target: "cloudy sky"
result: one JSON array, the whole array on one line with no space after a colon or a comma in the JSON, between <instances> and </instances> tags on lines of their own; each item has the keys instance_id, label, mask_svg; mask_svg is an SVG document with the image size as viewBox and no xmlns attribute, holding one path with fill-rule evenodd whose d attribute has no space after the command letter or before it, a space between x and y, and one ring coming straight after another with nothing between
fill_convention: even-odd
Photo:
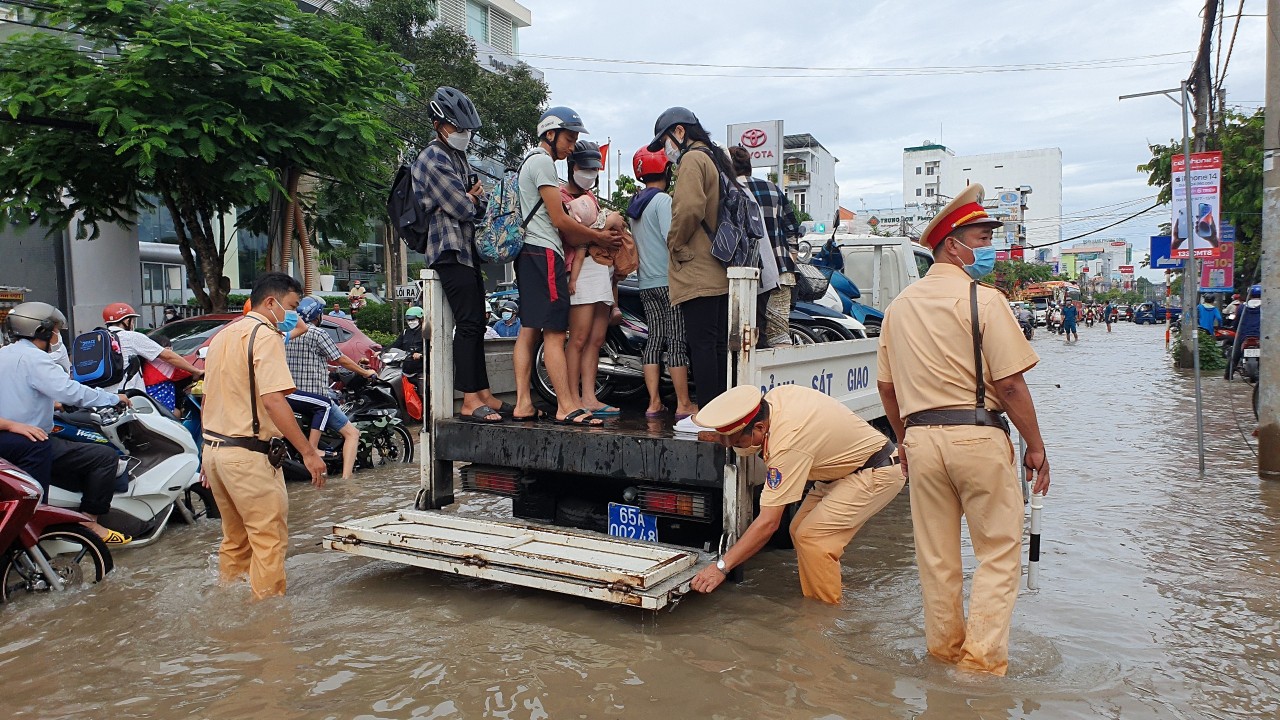
<instances>
[{"instance_id":1,"label":"cloudy sky","mask_svg":"<svg viewBox=\"0 0 1280 720\"><path fill-rule=\"evenodd\" d=\"M941 141L960 155L1049 147L1062 148L1064 237L1091 230L1149 206L1154 192L1134 167L1150 158L1147 144L1182 136L1179 108L1162 97L1117 101L1119 95L1176 87L1189 75L1200 31L1203 0L1061 1L1034 3L960 3L932 0L907 2L735 0L683 2L565 2L561 0L521 0L533 12L533 25L520 33L522 59L545 71L553 102L577 109L599 143L611 136L627 165L634 150L649 140L656 115L671 104L689 106L721 143L728 123L783 118L788 133L810 132L837 157L841 204L855 210L901 203L901 150L925 140ZM1227 102L1252 113L1263 101L1265 18L1264 0L1247 0L1225 79ZM1168 211L1133 220L1103 233L1128 239L1142 249ZM835 71L757 69L762 66L843 69ZM1228 16L1225 36L1228 43L1236 20ZM1234 15L1239 3L1225 0L1227 15ZM1047 64L1061 69L1020 69Z\"/></svg>"}]
</instances>

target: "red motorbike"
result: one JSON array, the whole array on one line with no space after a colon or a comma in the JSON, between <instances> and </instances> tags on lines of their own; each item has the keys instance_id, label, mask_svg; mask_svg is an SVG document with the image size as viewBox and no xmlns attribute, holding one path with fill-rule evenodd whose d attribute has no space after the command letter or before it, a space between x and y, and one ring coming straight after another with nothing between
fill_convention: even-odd
<instances>
[{"instance_id":1,"label":"red motorbike","mask_svg":"<svg viewBox=\"0 0 1280 720\"><path fill-rule=\"evenodd\" d=\"M100 581L114 566L108 548L95 533L80 524L90 519L81 513L47 505L41 502L43 490L37 481L8 462L0 461L0 602L8 602L22 595L69 589Z\"/></svg>"}]
</instances>

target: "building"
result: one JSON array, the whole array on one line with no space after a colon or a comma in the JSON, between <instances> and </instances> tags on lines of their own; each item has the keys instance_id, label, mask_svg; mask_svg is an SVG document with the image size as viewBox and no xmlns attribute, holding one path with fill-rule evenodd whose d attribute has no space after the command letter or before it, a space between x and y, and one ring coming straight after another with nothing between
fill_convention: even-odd
<instances>
[{"instance_id":1,"label":"building","mask_svg":"<svg viewBox=\"0 0 1280 720\"><path fill-rule=\"evenodd\" d=\"M958 157L949 147L927 141L918 146L903 148L903 194L905 206L920 208L919 216L931 217L970 183L981 183L987 192L986 203L994 212L1008 218L1005 233L996 233L994 245L1005 248L1022 240L1027 244L1038 245L1061 240L1062 194L1062 154L1059 148L1025 150Z\"/></svg>"},{"instance_id":2,"label":"building","mask_svg":"<svg viewBox=\"0 0 1280 720\"><path fill-rule=\"evenodd\" d=\"M1109 239L1103 238L1060 249L1060 270L1072 280L1077 280L1082 275L1108 282L1119 282L1121 278L1119 267L1132 264L1132 245L1123 239Z\"/></svg>"},{"instance_id":3,"label":"building","mask_svg":"<svg viewBox=\"0 0 1280 720\"><path fill-rule=\"evenodd\" d=\"M839 204L839 188L836 179L835 164L839 161L809 133L785 135L783 154L783 185L788 198L798 211L807 214L815 222L829 225L835 219Z\"/></svg>"}]
</instances>

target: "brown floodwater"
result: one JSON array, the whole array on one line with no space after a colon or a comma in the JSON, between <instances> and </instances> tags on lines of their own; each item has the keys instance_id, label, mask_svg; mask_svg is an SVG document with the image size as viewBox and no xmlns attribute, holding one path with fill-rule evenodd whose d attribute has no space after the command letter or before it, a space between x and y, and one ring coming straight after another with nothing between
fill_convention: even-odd
<instances>
[{"instance_id":1,"label":"brown floodwater","mask_svg":"<svg viewBox=\"0 0 1280 720\"><path fill-rule=\"evenodd\" d=\"M502 718L512 720L543 718L1275 718L1280 712L1280 486L1256 479L1248 384L1205 378L1207 470L1196 473L1192 381L1164 361L1163 328L1120 324L1110 336L1102 326L1083 328L1077 346L1042 333L1033 341L1043 360L1030 376L1053 467L1053 486L1044 511L1041 590L1020 595L1012 628L1010 676L994 678L958 672L926 656L906 492L856 536L845 556L845 601L835 608L801 598L794 553L768 550L748 564L744 582L683 600L673 611L653 614L323 551L319 541L335 522L409 506L417 486L416 466L368 474L321 489L291 485L289 596L255 604L246 587L220 588L216 581L217 523L174 527L155 546L116 552L117 569L100 585L0 606L0 716L7 718ZM504 512L505 501L467 495L463 512Z\"/></svg>"}]
</instances>

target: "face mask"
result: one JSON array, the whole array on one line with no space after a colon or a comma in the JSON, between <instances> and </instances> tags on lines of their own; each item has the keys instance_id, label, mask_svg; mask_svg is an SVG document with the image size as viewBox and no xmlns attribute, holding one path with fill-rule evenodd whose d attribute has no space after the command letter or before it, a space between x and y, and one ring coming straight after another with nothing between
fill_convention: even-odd
<instances>
[{"instance_id":1,"label":"face mask","mask_svg":"<svg viewBox=\"0 0 1280 720\"><path fill-rule=\"evenodd\" d=\"M994 247L990 246L969 248L974 255L974 262L963 266L964 270L975 280L978 280L993 272L996 258L996 252Z\"/></svg>"},{"instance_id":2,"label":"face mask","mask_svg":"<svg viewBox=\"0 0 1280 720\"><path fill-rule=\"evenodd\" d=\"M599 171L590 170L579 170L574 172L573 177L575 184L582 189L589 189L593 187L599 175Z\"/></svg>"},{"instance_id":3,"label":"face mask","mask_svg":"<svg viewBox=\"0 0 1280 720\"><path fill-rule=\"evenodd\" d=\"M664 149L666 156L670 162L674 164L678 163L683 151L674 143L672 139L668 138L665 141Z\"/></svg>"},{"instance_id":4,"label":"face mask","mask_svg":"<svg viewBox=\"0 0 1280 720\"><path fill-rule=\"evenodd\" d=\"M446 143L455 150L464 151L468 148L471 140L471 130L460 130L454 132L446 138Z\"/></svg>"},{"instance_id":5,"label":"face mask","mask_svg":"<svg viewBox=\"0 0 1280 720\"><path fill-rule=\"evenodd\" d=\"M505 321L510 322L514 316L512 312L506 311L501 314L501 318Z\"/></svg>"},{"instance_id":6,"label":"face mask","mask_svg":"<svg viewBox=\"0 0 1280 720\"><path fill-rule=\"evenodd\" d=\"M285 312L284 320L277 322L278 329L287 336L297 325L299 321L299 317L297 313L291 309Z\"/></svg>"},{"instance_id":7,"label":"face mask","mask_svg":"<svg viewBox=\"0 0 1280 720\"><path fill-rule=\"evenodd\" d=\"M1206 307L1212 307L1212 303L1213 302L1206 300L1201 303Z\"/></svg>"},{"instance_id":8,"label":"face mask","mask_svg":"<svg viewBox=\"0 0 1280 720\"><path fill-rule=\"evenodd\" d=\"M406 323L409 329L416 329L420 326L420 321L416 320L408 320Z\"/></svg>"},{"instance_id":9,"label":"face mask","mask_svg":"<svg viewBox=\"0 0 1280 720\"><path fill-rule=\"evenodd\" d=\"M754 445L745 447L746 448L734 446L733 451L740 457L750 457L758 455L762 449L762 445Z\"/></svg>"}]
</instances>

